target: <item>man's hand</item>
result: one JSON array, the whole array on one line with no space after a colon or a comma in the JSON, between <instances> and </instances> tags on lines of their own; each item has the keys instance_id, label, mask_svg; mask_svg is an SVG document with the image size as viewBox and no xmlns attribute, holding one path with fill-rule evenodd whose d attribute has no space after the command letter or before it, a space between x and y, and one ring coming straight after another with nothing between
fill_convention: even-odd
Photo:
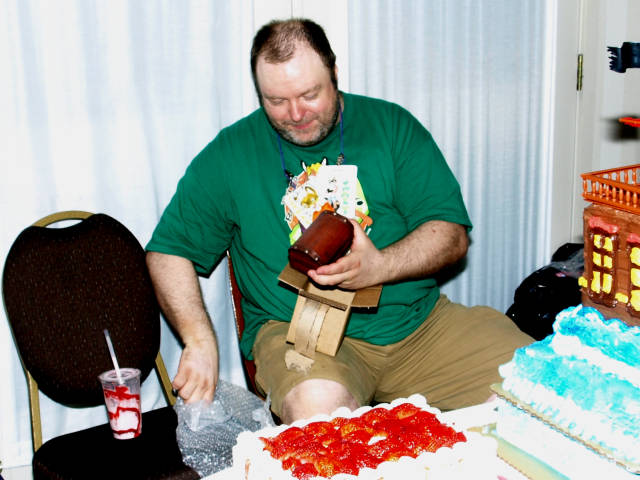
<instances>
[{"instance_id":1,"label":"man's hand","mask_svg":"<svg viewBox=\"0 0 640 480\"><path fill-rule=\"evenodd\" d=\"M307 273L313 281L321 285L333 285L344 289L355 290L384 282L383 269L383 256L356 221L350 220L354 227L354 236L350 251L347 255L342 257L332 264L324 265L315 270L311 270Z\"/></svg>"},{"instance_id":2,"label":"man's hand","mask_svg":"<svg viewBox=\"0 0 640 480\"><path fill-rule=\"evenodd\" d=\"M203 400L209 403L213 401L214 394L218 379L218 352L216 343L214 338L204 340L196 341L186 345L182 353L177 373L172 383L173 387L177 390L181 398L187 403L195 402Z\"/></svg>"}]
</instances>

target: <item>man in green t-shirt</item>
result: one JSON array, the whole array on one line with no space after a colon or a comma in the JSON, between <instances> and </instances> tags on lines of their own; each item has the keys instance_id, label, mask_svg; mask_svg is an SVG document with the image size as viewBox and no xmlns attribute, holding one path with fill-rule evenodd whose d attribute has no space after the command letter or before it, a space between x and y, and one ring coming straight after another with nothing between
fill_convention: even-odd
<instances>
[{"instance_id":1,"label":"man in green t-shirt","mask_svg":"<svg viewBox=\"0 0 640 480\"><path fill-rule=\"evenodd\" d=\"M490 396L489 385L499 380L496 367L510 359L514 349L531 341L505 315L487 307L468 308L448 301L439 291L433 275L465 256L471 227L458 184L429 132L405 109L385 101L339 92L335 57L321 27L310 21L298 19L267 24L255 35L251 55L252 72L261 108L220 132L189 165L148 244L147 261L163 313L179 333L185 346L173 385L185 401L212 400L218 376L218 353L215 334L201 298L197 276L209 274L227 250L231 253L237 280L242 293L246 328L240 344L243 355L256 360L256 384L263 393L271 393L273 411L286 423L318 413L328 413L340 406L351 407L422 392L433 405L449 410L482 401ZM297 294L278 284L278 275L287 262L288 247L312 221L312 213L327 206L352 219L355 236L348 255L307 273L316 284L354 290L383 283L379 307L375 312L352 312L344 340L335 358L318 353L308 372L289 368L284 359L287 350L286 335Z\"/></svg>"}]
</instances>

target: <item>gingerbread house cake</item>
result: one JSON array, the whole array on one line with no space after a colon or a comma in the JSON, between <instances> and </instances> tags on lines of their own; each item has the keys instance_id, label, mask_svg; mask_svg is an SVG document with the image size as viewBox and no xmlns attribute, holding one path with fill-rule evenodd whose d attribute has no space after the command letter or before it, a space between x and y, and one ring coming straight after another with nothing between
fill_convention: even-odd
<instances>
[{"instance_id":1,"label":"gingerbread house cake","mask_svg":"<svg viewBox=\"0 0 640 480\"><path fill-rule=\"evenodd\" d=\"M583 197L591 203L584 211L584 247L585 257L584 274L579 280L582 291L582 304L596 308L607 317L620 318L630 325L640 325L640 183L640 164L582 174L583 184Z\"/></svg>"}]
</instances>

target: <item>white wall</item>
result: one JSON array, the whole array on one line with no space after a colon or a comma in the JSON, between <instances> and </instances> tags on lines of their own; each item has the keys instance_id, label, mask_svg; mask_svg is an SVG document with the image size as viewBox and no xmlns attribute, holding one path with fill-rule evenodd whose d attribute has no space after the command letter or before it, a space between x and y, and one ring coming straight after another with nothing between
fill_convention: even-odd
<instances>
[{"instance_id":1,"label":"white wall","mask_svg":"<svg viewBox=\"0 0 640 480\"><path fill-rule=\"evenodd\" d=\"M583 231L582 213L586 203L581 196L582 190L581 173L640 163L640 129L625 128L617 120L623 116L640 116L640 69L628 69L624 74L610 70L607 46L621 47L623 42L640 42L640 3L636 0L580 0L579 4L581 24L576 49L572 54L568 47L574 48L575 38L568 42L564 58L559 58L558 64L568 71L564 79L566 95L559 97L558 109L563 109L566 115L557 119L556 135L568 137L564 140L567 144L574 142L574 157L569 157L569 147L555 159L559 169L564 169L565 174L572 170L572 183L559 182L555 187L559 197L571 194L571 212L568 218L565 213L558 213L557 218L565 219L563 231L554 238L558 246L563 239L581 241ZM579 51L584 55L583 91L571 94L568 86L575 83L575 67L570 68ZM574 124L568 112L575 107ZM561 210L563 203L558 202L557 210ZM626 129L627 137L620 136ZM575 138L571 136L570 131L575 131ZM570 0L565 3L576 3Z\"/></svg>"}]
</instances>

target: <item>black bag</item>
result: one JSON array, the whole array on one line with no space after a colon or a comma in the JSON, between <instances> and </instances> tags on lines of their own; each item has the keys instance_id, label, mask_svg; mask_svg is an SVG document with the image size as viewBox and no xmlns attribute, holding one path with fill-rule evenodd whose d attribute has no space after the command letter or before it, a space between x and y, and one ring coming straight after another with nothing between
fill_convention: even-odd
<instances>
[{"instance_id":1,"label":"black bag","mask_svg":"<svg viewBox=\"0 0 640 480\"><path fill-rule=\"evenodd\" d=\"M538 341L553 333L552 326L556 316L561 310L581 303L581 294L578 279L584 271L583 244L568 243L562 246L553 254L551 264L543 267L534 272L525 279L516 290L514 296L514 302L506 313L516 324L523 331Z\"/></svg>"}]
</instances>

